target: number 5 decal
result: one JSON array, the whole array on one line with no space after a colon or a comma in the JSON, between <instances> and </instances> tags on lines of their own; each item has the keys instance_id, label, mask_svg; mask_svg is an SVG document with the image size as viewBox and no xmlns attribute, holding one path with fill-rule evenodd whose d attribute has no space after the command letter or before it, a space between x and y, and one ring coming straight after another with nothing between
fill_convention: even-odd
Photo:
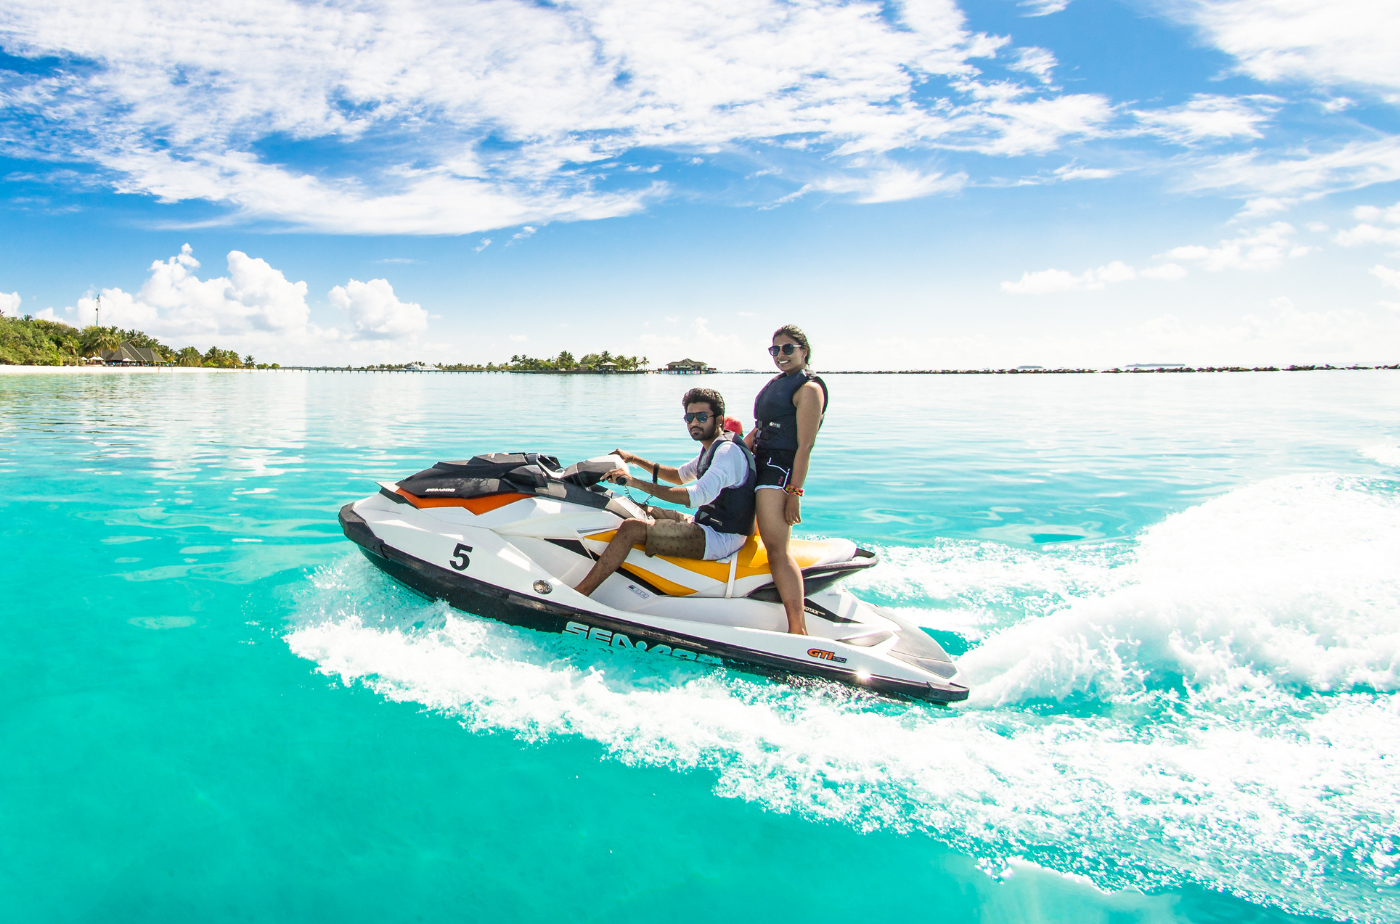
<instances>
[{"instance_id":1,"label":"number 5 decal","mask_svg":"<svg viewBox=\"0 0 1400 924\"><path fill-rule=\"evenodd\" d=\"M468 554L473 550L472 547L458 542L453 552L450 564L452 568L459 571L463 571L469 566L470 562Z\"/></svg>"}]
</instances>

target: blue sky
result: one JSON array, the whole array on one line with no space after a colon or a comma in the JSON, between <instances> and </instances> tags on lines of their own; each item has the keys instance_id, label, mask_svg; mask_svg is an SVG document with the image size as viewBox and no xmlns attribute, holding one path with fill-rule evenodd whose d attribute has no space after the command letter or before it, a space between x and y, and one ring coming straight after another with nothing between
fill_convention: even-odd
<instances>
[{"instance_id":1,"label":"blue sky","mask_svg":"<svg viewBox=\"0 0 1400 924\"><path fill-rule=\"evenodd\" d=\"M1241 0L834 3L760 0L311 4L253 0L220 11L171 2L11 0L0 13L0 223L0 310L90 324L100 294L104 322L140 327L177 346L215 344L279 362L483 361L609 348L662 362L690 355L730 368L763 367L768 332L787 321L809 329L819 367L856 369L1037 364L1364 362L1400 360L1400 6L1389 0Z\"/></svg>"}]
</instances>

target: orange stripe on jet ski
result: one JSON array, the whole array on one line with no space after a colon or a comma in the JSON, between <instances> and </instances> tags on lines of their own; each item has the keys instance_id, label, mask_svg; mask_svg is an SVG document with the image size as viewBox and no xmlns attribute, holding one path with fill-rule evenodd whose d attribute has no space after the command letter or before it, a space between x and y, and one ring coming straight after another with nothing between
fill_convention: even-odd
<instances>
[{"instance_id":1,"label":"orange stripe on jet ski","mask_svg":"<svg viewBox=\"0 0 1400 924\"><path fill-rule=\"evenodd\" d=\"M534 496L521 493L510 493L471 498L420 498L400 488L395 492L405 498L409 503L417 508L462 507L475 514L481 515L519 500Z\"/></svg>"}]
</instances>

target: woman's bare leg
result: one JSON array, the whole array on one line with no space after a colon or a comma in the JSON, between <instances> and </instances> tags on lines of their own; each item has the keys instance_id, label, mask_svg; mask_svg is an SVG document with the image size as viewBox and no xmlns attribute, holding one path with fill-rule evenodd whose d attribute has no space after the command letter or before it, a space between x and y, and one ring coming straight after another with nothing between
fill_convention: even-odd
<instances>
[{"instance_id":1,"label":"woman's bare leg","mask_svg":"<svg viewBox=\"0 0 1400 924\"><path fill-rule=\"evenodd\" d=\"M789 633L806 636L804 603L805 593L802 574L789 548L790 527L786 520L786 494L781 490L765 489L756 491L757 522L760 535L766 548L772 574L786 613Z\"/></svg>"}]
</instances>

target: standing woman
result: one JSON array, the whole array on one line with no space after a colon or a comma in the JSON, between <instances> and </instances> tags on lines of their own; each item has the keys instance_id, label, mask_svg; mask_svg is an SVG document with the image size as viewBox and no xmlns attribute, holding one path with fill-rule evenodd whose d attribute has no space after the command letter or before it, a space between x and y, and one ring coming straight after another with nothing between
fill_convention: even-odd
<instances>
[{"instance_id":1,"label":"standing woman","mask_svg":"<svg viewBox=\"0 0 1400 924\"><path fill-rule=\"evenodd\" d=\"M775 331L769 351L780 374L767 383L755 400L756 426L746 439L754 453L758 467L756 505L758 530L766 548L773 579L785 607L789 633L807 635L804 614L805 593L802 574L789 547L791 526L801 521L800 502L813 448L827 402L827 388L822 379L809 371L810 349L806 334L794 325L786 325Z\"/></svg>"}]
</instances>

